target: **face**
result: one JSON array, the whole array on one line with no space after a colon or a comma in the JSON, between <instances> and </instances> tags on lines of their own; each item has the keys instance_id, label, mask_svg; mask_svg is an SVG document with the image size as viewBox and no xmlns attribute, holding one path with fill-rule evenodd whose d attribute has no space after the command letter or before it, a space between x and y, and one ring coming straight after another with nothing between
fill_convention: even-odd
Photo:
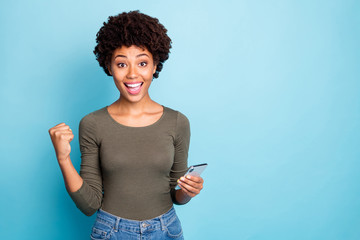
<instances>
[{"instance_id":1,"label":"face","mask_svg":"<svg viewBox=\"0 0 360 240\"><path fill-rule=\"evenodd\" d=\"M152 54L145 48L143 49L134 45L129 47L123 46L121 48L117 48L113 53L109 67L109 71L113 77L115 84L120 92L120 99L125 100L131 102L139 102L144 99L149 98L148 90L152 81L154 72L156 71L156 66L154 63Z\"/></svg>"}]
</instances>

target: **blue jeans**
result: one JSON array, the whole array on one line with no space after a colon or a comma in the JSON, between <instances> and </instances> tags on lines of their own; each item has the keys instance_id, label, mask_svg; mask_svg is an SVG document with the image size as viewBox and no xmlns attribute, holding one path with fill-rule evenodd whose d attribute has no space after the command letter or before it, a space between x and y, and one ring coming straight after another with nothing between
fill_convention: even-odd
<instances>
[{"instance_id":1,"label":"blue jeans","mask_svg":"<svg viewBox=\"0 0 360 240\"><path fill-rule=\"evenodd\" d=\"M184 240L181 224L176 214L174 207L172 207L168 212L155 218L142 221L131 220L122 218L111 214L101 209L98 210L96 220L92 228L91 239L107 239L144 240L165 240L169 239L174 240Z\"/></svg>"}]
</instances>

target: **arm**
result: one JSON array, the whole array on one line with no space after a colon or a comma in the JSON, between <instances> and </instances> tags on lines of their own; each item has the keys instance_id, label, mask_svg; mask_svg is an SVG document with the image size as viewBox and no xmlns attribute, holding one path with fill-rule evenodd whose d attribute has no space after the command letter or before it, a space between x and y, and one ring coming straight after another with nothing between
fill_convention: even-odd
<instances>
[{"instance_id":1,"label":"arm","mask_svg":"<svg viewBox=\"0 0 360 240\"><path fill-rule=\"evenodd\" d=\"M175 132L174 141L174 160L173 165L170 172L170 186L171 190L170 190L173 203L179 205L185 204L190 201L191 198L186 195L181 189L175 190L176 185L179 178L185 174L188 168L187 163L189 146L190 142L190 125L188 119L182 114L178 111L175 129L174 134Z\"/></svg>"},{"instance_id":2,"label":"arm","mask_svg":"<svg viewBox=\"0 0 360 240\"><path fill-rule=\"evenodd\" d=\"M79 141L82 161L81 162L80 175L79 175L71 162L69 154L70 154L70 142L73 137L72 133L71 139L69 138L67 143L60 147L57 140L52 137L60 133L55 134L56 130L49 130L53 142L60 168L62 172L66 188L70 196L80 210L89 217L100 208L102 200L102 179L99 158L99 145L97 140L96 127L96 123L92 116L86 115L81 121L79 127Z\"/></svg>"},{"instance_id":3,"label":"arm","mask_svg":"<svg viewBox=\"0 0 360 240\"><path fill-rule=\"evenodd\" d=\"M85 215L90 216L92 215L101 207L103 195L102 176L99 157L100 145L96 119L94 115L90 114L81 119L79 126L79 140L81 156L80 176L83 178L83 183L77 191L68 191L70 196L77 206Z\"/></svg>"},{"instance_id":4,"label":"arm","mask_svg":"<svg viewBox=\"0 0 360 240\"><path fill-rule=\"evenodd\" d=\"M66 188L68 192L75 192L79 190L83 183L83 179L82 178L78 173L74 167L69 156L68 158L67 158L63 161L58 161L63 177L65 185Z\"/></svg>"},{"instance_id":5,"label":"arm","mask_svg":"<svg viewBox=\"0 0 360 240\"><path fill-rule=\"evenodd\" d=\"M174 146L175 148L174 162L170 174L170 179L171 193L172 199L174 203L180 205L185 204L190 201L192 197L196 196L202 188L203 180L201 177L193 177L185 179L183 176L186 172L188 167L187 166L188 153L190 141L190 125L188 119L182 114L178 112L175 134ZM178 183L181 189L175 191L175 187Z\"/></svg>"},{"instance_id":6,"label":"arm","mask_svg":"<svg viewBox=\"0 0 360 240\"><path fill-rule=\"evenodd\" d=\"M190 125L188 119L182 114L178 112L177 124L176 128L175 149L175 156L174 163L171 174L172 180L176 179L175 183L172 182L172 187L171 192L172 198L174 203L180 205L185 204L191 200L194 197L199 194L203 187L203 179L200 177L192 176L188 175L185 179L184 175L187 170L187 162L188 154L190 139ZM177 183L181 189L177 190L174 189Z\"/></svg>"},{"instance_id":7,"label":"arm","mask_svg":"<svg viewBox=\"0 0 360 240\"><path fill-rule=\"evenodd\" d=\"M56 153L56 155L64 180L65 186L68 191L77 191L81 187L83 180L78 173L74 167L70 159L70 155L71 149L70 143L74 136L69 126L64 123L61 123L48 130Z\"/></svg>"}]
</instances>

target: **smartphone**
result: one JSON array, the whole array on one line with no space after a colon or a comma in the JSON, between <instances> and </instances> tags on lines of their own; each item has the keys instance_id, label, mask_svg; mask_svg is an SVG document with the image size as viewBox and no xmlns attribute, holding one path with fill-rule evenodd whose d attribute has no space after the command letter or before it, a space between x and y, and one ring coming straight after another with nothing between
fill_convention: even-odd
<instances>
[{"instance_id":1,"label":"smartphone","mask_svg":"<svg viewBox=\"0 0 360 240\"><path fill-rule=\"evenodd\" d=\"M194 176L200 176L203 171L204 171L208 164L207 163L203 163L203 164L194 165L190 166L188 170L187 171L184 176L186 177L187 175ZM174 188L176 189L180 189L180 187L178 185Z\"/></svg>"}]
</instances>

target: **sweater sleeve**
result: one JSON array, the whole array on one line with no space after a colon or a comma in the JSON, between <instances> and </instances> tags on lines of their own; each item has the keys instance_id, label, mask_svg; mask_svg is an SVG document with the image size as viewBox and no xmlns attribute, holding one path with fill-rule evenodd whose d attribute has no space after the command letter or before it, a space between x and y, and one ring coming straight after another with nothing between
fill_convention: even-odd
<instances>
[{"instance_id":1,"label":"sweater sleeve","mask_svg":"<svg viewBox=\"0 0 360 240\"><path fill-rule=\"evenodd\" d=\"M188 166L187 167L188 161L188 155L190 140L190 126L189 121L186 116L178 112L177 116L177 120L175 134L175 138L174 145L175 149L174 162L172 168L170 172L170 179L171 195L173 203L178 204L181 204L177 202L175 196L175 188L177 184L177 180L187 172Z\"/></svg>"},{"instance_id":2,"label":"sweater sleeve","mask_svg":"<svg viewBox=\"0 0 360 240\"><path fill-rule=\"evenodd\" d=\"M103 192L102 183L102 179L99 155L100 144L99 143L96 130L96 124L95 120L91 114L84 117L80 122L79 127L79 140L81 156L80 176L83 178L83 183L79 190L75 192L68 192L70 196L77 206L85 215L90 216L94 214L100 207L102 202Z\"/></svg>"}]
</instances>

